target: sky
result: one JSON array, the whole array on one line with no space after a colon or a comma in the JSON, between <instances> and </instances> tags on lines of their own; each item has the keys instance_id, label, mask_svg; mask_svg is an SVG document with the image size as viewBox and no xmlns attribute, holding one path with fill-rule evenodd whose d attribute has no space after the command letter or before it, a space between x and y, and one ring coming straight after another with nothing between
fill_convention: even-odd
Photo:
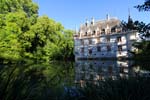
<instances>
[{"instance_id":1,"label":"sky","mask_svg":"<svg viewBox=\"0 0 150 100\"><path fill-rule=\"evenodd\" d=\"M60 22L66 29L71 29L75 30L77 26L78 29L82 23L83 24L84 24L87 18L90 21L92 17L96 20L101 20L106 19L106 15L109 14L110 17L116 17L121 20L127 21L129 13L129 11L130 11L130 15L134 22L136 20L142 21L146 23L150 23L150 12L140 12L136 9L133 7L139 4L144 4L142 3L146 0L32 0L35 2L39 5L39 16L46 15L50 18L54 19L56 22ZM129 8L130 10L128 10Z\"/></svg>"}]
</instances>

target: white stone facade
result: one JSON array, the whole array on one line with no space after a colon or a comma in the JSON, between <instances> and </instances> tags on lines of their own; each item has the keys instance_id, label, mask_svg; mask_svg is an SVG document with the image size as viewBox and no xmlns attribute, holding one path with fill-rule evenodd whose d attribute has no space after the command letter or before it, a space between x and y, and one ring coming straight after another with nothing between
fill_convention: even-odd
<instances>
[{"instance_id":1,"label":"white stone facade","mask_svg":"<svg viewBox=\"0 0 150 100\"><path fill-rule=\"evenodd\" d=\"M130 30L126 29L122 26L121 21L115 18L108 18L105 20L94 22L94 20L91 21L91 23L86 22L85 24L80 26L79 30L74 36L74 48L75 58L78 59L86 59L91 58L95 59L100 58L118 58L120 57L129 58L132 56L129 52L129 51L133 51L136 49L132 47L133 42L139 39L138 32L134 30Z\"/></svg>"}]
</instances>

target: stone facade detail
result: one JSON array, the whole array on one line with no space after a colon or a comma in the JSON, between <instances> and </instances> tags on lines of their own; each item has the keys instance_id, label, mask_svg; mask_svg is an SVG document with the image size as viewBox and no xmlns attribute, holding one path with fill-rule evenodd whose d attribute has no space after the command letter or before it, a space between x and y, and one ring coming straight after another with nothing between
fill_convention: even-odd
<instances>
[{"instance_id":1,"label":"stone facade detail","mask_svg":"<svg viewBox=\"0 0 150 100\"><path fill-rule=\"evenodd\" d=\"M119 58L121 57L128 58L132 57L132 54L128 51L133 51L136 49L132 46L133 42L134 42L139 39L138 32L135 30L129 30L123 27L120 20L116 18L109 18L107 15L107 18L105 20L95 21L92 18L91 22L86 21L86 23L80 26L79 30L74 34L74 50L75 58L78 59L86 59L93 58L91 59L104 58Z\"/></svg>"}]
</instances>

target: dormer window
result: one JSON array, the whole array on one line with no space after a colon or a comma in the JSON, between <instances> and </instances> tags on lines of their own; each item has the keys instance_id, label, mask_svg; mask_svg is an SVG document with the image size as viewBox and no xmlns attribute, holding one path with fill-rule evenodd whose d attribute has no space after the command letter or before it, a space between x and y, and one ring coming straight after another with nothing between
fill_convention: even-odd
<instances>
[{"instance_id":1,"label":"dormer window","mask_svg":"<svg viewBox=\"0 0 150 100\"><path fill-rule=\"evenodd\" d=\"M86 31L84 36L87 36L87 32Z\"/></svg>"},{"instance_id":2,"label":"dormer window","mask_svg":"<svg viewBox=\"0 0 150 100\"><path fill-rule=\"evenodd\" d=\"M105 34L105 29L102 29L101 34Z\"/></svg>"},{"instance_id":3,"label":"dormer window","mask_svg":"<svg viewBox=\"0 0 150 100\"><path fill-rule=\"evenodd\" d=\"M111 30L112 33L116 32L116 30L117 29L113 28Z\"/></svg>"},{"instance_id":4,"label":"dormer window","mask_svg":"<svg viewBox=\"0 0 150 100\"><path fill-rule=\"evenodd\" d=\"M94 18L92 18L91 21L91 25L94 25Z\"/></svg>"},{"instance_id":5,"label":"dormer window","mask_svg":"<svg viewBox=\"0 0 150 100\"><path fill-rule=\"evenodd\" d=\"M87 27L89 22L88 22L87 18L86 21L85 26Z\"/></svg>"},{"instance_id":6,"label":"dormer window","mask_svg":"<svg viewBox=\"0 0 150 100\"><path fill-rule=\"evenodd\" d=\"M117 36L117 42L121 42L122 40L120 35L118 38Z\"/></svg>"},{"instance_id":7,"label":"dormer window","mask_svg":"<svg viewBox=\"0 0 150 100\"><path fill-rule=\"evenodd\" d=\"M95 29L92 33L92 35L95 35L96 33Z\"/></svg>"},{"instance_id":8,"label":"dormer window","mask_svg":"<svg viewBox=\"0 0 150 100\"><path fill-rule=\"evenodd\" d=\"M100 35L100 31L97 31L97 35Z\"/></svg>"},{"instance_id":9,"label":"dormer window","mask_svg":"<svg viewBox=\"0 0 150 100\"><path fill-rule=\"evenodd\" d=\"M89 24L86 22L85 25L86 26Z\"/></svg>"}]
</instances>

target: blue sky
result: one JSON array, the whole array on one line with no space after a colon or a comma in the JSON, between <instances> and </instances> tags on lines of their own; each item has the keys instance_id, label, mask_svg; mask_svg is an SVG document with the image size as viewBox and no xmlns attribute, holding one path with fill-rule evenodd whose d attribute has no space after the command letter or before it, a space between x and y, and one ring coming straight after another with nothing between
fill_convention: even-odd
<instances>
[{"instance_id":1,"label":"blue sky","mask_svg":"<svg viewBox=\"0 0 150 100\"><path fill-rule=\"evenodd\" d=\"M62 23L65 28L70 29L75 29L76 25L78 28L80 25L80 24L84 23L86 19L91 20L92 16L93 18L94 16L95 20L105 19L106 18L106 14L109 14L111 18L112 17L116 17L121 20L127 21L128 15L128 8L130 8L130 13L131 17L134 21L137 20L142 21L146 23L150 23L150 12L140 12L136 9L133 7L136 5L141 4L145 1L143 0L32 0L35 2L39 5L39 14L40 16L45 15L49 16L48 17L53 19L58 22Z\"/></svg>"}]
</instances>

